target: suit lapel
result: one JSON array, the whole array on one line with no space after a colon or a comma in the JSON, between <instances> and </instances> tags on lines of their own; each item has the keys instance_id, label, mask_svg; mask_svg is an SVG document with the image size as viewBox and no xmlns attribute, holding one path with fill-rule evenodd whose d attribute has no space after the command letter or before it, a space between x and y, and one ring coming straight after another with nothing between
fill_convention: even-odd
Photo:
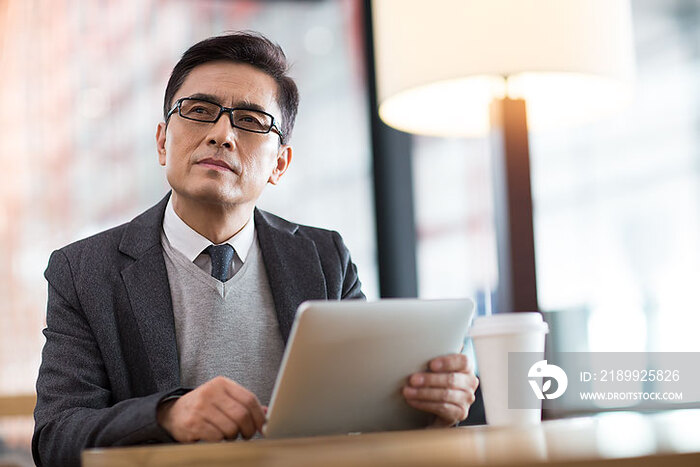
<instances>
[{"instance_id":1,"label":"suit lapel","mask_svg":"<svg viewBox=\"0 0 700 467\"><path fill-rule=\"evenodd\" d=\"M135 261L123 269L121 273L135 320L137 325L158 391L171 389L180 385L179 362L178 357L171 295L160 237L163 216L169 197L169 193L161 202L132 221L127 228L120 244L120 251L132 257Z\"/></svg>"},{"instance_id":2,"label":"suit lapel","mask_svg":"<svg viewBox=\"0 0 700 467\"><path fill-rule=\"evenodd\" d=\"M297 308L303 301L327 299L327 289L319 255L314 243L310 240L299 235L297 226L256 208L255 214L256 231L273 297L280 327L285 343L288 338Z\"/></svg>"}]
</instances>

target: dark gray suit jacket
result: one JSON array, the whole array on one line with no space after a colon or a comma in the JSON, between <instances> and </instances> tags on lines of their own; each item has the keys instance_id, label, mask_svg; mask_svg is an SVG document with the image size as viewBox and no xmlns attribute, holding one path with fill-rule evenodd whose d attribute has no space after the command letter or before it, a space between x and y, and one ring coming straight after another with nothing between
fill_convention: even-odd
<instances>
[{"instance_id":1,"label":"dark gray suit jacket","mask_svg":"<svg viewBox=\"0 0 700 467\"><path fill-rule=\"evenodd\" d=\"M169 194L158 204L128 223L72 244L52 253L45 275L48 282L47 326L44 332L46 338L37 385L37 400L32 451L38 465L79 465L80 453L84 448L174 441L156 422L156 406L163 397L186 392L181 387L171 297L161 241L162 221ZM339 234L335 232L294 224L266 212L255 209L256 230L271 288L281 332L286 343L298 304L306 300L364 298L356 268Z\"/></svg>"}]
</instances>

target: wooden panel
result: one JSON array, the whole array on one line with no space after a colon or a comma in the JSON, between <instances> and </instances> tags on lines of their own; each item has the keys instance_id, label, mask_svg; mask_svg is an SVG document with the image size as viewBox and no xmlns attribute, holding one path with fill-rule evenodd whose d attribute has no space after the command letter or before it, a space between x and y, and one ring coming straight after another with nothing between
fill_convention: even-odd
<instances>
[{"instance_id":1,"label":"wooden panel","mask_svg":"<svg viewBox=\"0 0 700 467\"><path fill-rule=\"evenodd\" d=\"M34 408L36 404L36 395L32 394L30 395L0 396L0 417L5 416L29 416L33 415Z\"/></svg>"}]
</instances>

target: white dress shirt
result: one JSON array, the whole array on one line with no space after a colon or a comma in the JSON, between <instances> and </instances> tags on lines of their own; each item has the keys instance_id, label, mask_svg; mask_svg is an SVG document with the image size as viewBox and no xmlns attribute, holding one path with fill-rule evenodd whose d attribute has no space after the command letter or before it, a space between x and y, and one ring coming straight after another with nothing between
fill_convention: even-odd
<instances>
[{"instance_id":1,"label":"white dress shirt","mask_svg":"<svg viewBox=\"0 0 700 467\"><path fill-rule=\"evenodd\" d=\"M173 209L172 195L166 207L163 223L163 230L166 237L171 246L200 268L210 274L212 269L210 256L202 251L212 244L212 242L194 230L181 219ZM243 228L231 238L221 244L227 243L233 247L235 252L227 280L231 278L243 266L255 238L254 216L251 216Z\"/></svg>"}]
</instances>

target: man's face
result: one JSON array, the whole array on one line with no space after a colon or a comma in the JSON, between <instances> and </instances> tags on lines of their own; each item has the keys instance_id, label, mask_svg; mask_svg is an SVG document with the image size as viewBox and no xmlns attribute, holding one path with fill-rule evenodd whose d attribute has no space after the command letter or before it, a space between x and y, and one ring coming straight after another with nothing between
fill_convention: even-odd
<instances>
[{"instance_id":1,"label":"man's face","mask_svg":"<svg viewBox=\"0 0 700 467\"><path fill-rule=\"evenodd\" d=\"M176 199L180 197L209 204L253 206L267 183L276 184L286 170L291 159L291 147L280 145L278 135L272 131L266 134L254 133L232 127L227 113L222 114L216 123L200 122L184 119L176 112L171 115L167 127L162 121L158 126L156 135L158 148L159 163L166 168L166 176ZM189 74L173 99L172 106L180 97L202 96L223 106L237 108L259 108L274 116L277 127L281 121L281 112L277 102L277 84L272 77L251 65L222 61L205 63L194 68Z\"/></svg>"}]
</instances>

